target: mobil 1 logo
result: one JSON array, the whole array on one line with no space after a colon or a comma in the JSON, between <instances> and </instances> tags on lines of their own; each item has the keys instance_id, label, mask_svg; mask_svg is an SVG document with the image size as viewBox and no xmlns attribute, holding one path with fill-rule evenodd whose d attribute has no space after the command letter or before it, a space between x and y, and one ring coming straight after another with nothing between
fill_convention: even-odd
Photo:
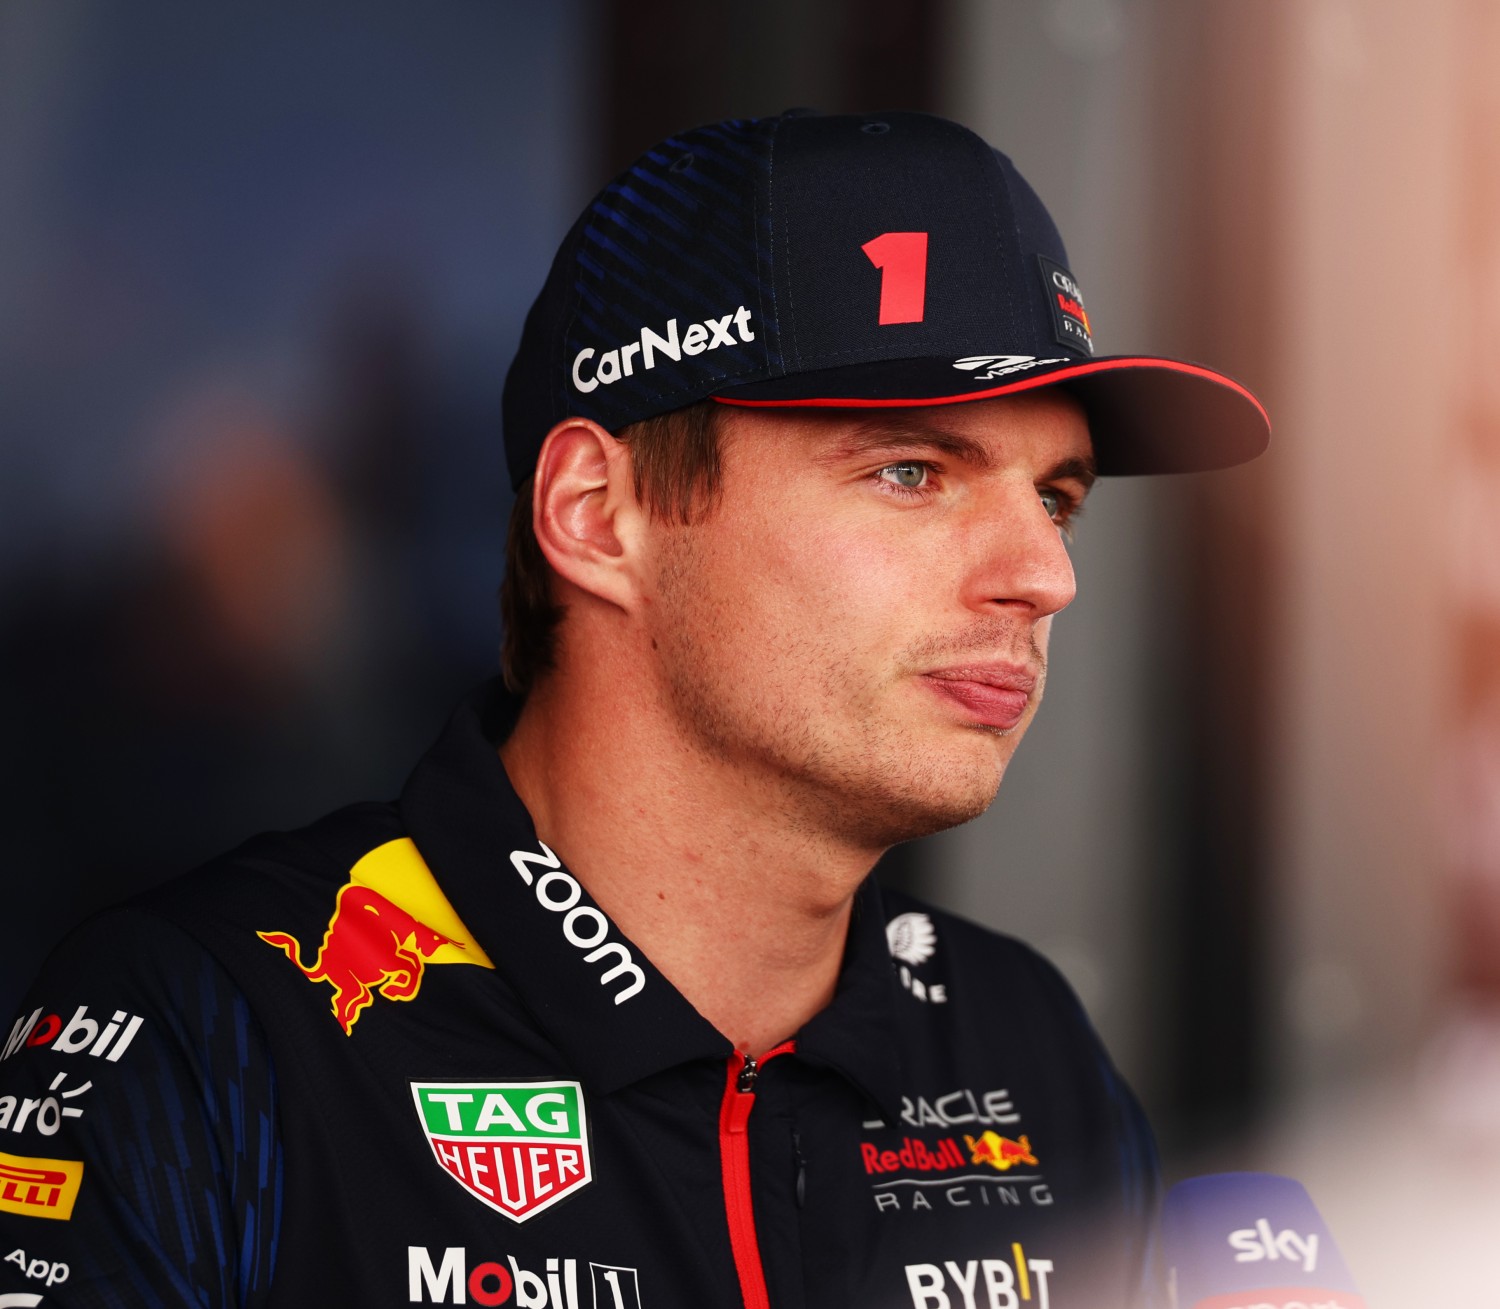
<instances>
[{"instance_id":1,"label":"mobil 1 logo","mask_svg":"<svg viewBox=\"0 0 1500 1309\"><path fill-rule=\"evenodd\" d=\"M447 1082L411 1084L418 1118L439 1166L475 1198L515 1222L524 1222L592 1181L585 1103L580 1084L576 1080L496 1083Z\"/></svg>"},{"instance_id":2,"label":"mobil 1 logo","mask_svg":"<svg viewBox=\"0 0 1500 1309\"><path fill-rule=\"evenodd\" d=\"M523 1266L513 1254L487 1259L472 1259L465 1247L448 1247L436 1252L424 1246L408 1246L408 1302L415 1304L471 1303L483 1306L512 1306L516 1309L643 1309L637 1268L562 1257L546 1257L541 1271Z\"/></svg>"},{"instance_id":3,"label":"mobil 1 logo","mask_svg":"<svg viewBox=\"0 0 1500 1309\"><path fill-rule=\"evenodd\" d=\"M116 1009L108 1020L98 1016L90 1016L88 1005L79 1005L65 1021L62 1012L45 1013L41 1007L17 1019L0 1053L0 1062L28 1049L39 1049L58 1054L83 1054L110 1062L119 1062L143 1026L144 1018Z\"/></svg>"}]
</instances>

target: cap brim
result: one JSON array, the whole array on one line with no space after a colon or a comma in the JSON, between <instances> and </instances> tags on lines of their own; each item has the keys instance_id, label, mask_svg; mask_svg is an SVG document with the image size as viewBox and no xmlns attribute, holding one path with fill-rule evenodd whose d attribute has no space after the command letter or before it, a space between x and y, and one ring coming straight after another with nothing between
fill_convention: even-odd
<instances>
[{"instance_id":1,"label":"cap brim","mask_svg":"<svg viewBox=\"0 0 1500 1309\"><path fill-rule=\"evenodd\" d=\"M1051 361L1024 367L1005 379L955 376L955 365L947 359L902 359L808 372L724 389L711 398L724 404L755 408L864 408L913 407L970 402L1061 385L1081 401L1088 417L1099 473L1109 475L1204 471L1237 465L1261 454L1269 442L1270 422L1264 407L1247 388L1224 374L1196 364L1154 357L1117 356L1084 361Z\"/></svg>"}]
</instances>

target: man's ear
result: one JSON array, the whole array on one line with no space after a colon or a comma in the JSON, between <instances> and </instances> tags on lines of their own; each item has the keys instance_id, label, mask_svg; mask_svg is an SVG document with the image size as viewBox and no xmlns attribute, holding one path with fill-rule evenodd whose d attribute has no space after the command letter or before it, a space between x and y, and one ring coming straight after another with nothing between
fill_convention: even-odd
<instances>
[{"instance_id":1,"label":"man's ear","mask_svg":"<svg viewBox=\"0 0 1500 1309\"><path fill-rule=\"evenodd\" d=\"M623 609L631 609L637 595L636 555L646 518L635 497L630 451L595 421L573 417L557 424L546 436L539 456L533 485L533 524L537 542L555 573L580 589Z\"/></svg>"}]
</instances>

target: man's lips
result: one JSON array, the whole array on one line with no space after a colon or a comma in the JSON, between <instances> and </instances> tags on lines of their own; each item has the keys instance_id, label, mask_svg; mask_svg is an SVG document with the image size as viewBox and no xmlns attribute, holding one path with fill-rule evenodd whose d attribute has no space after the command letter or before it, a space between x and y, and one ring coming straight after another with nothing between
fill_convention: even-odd
<instances>
[{"instance_id":1,"label":"man's lips","mask_svg":"<svg viewBox=\"0 0 1500 1309\"><path fill-rule=\"evenodd\" d=\"M937 670L924 674L924 679L939 694L963 707L975 721L986 726L1007 730L1018 725L1037 686L1038 677L1023 666L1007 665L975 665Z\"/></svg>"}]
</instances>

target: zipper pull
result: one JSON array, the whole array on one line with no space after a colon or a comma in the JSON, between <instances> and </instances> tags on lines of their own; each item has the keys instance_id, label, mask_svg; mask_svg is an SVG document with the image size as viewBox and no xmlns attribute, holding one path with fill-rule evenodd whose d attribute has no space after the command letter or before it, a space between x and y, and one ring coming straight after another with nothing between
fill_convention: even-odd
<instances>
[{"instance_id":1,"label":"zipper pull","mask_svg":"<svg viewBox=\"0 0 1500 1309\"><path fill-rule=\"evenodd\" d=\"M753 1093L759 1070L755 1057L747 1053L743 1056L744 1063L737 1077L736 1086L737 1091L742 1094L749 1094Z\"/></svg>"}]
</instances>

